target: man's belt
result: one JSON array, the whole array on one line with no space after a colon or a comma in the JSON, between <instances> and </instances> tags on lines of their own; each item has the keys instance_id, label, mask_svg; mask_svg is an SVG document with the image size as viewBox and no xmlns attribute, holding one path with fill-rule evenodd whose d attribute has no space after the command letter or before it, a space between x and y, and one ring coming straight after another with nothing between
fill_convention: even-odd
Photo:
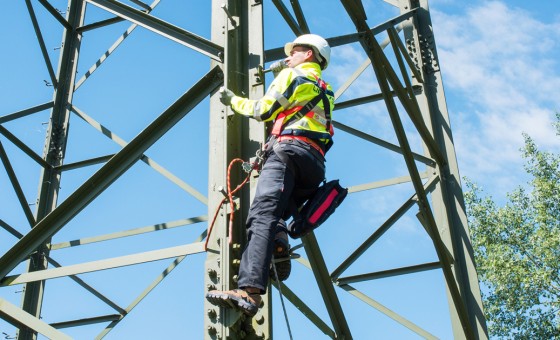
<instances>
[{"instance_id":1,"label":"man's belt","mask_svg":"<svg viewBox=\"0 0 560 340\"><path fill-rule=\"evenodd\" d=\"M321 147L313 140L307 137L302 136L290 135L282 135L277 137L277 141L280 142L284 140L293 140L293 139L302 141L307 143L312 147L318 151L324 158L325 154L325 153Z\"/></svg>"}]
</instances>

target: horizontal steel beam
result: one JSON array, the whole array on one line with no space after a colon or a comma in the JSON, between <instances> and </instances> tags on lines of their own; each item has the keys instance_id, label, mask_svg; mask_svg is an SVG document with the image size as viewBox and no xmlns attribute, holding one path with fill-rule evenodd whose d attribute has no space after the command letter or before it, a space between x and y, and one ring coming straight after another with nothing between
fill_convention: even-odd
<instances>
[{"instance_id":1,"label":"horizontal steel beam","mask_svg":"<svg viewBox=\"0 0 560 340\"><path fill-rule=\"evenodd\" d=\"M114 0L86 0L89 2L107 11L124 18L158 34L191 48L203 54L208 56L217 61L222 61L223 47L220 46L208 40L187 31L148 14L142 11L138 10Z\"/></svg>"},{"instance_id":2,"label":"horizontal steel beam","mask_svg":"<svg viewBox=\"0 0 560 340\"><path fill-rule=\"evenodd\" d=\"M204 241L190 244L168 248L112 258L50 269L24 273L19 275L9 276L0 281L0 286L7 286L50 279L61 277L86 273L115 268L161 260L181 256L205 252L204 245Z\"/></svg>"},{"instance_id":3,"label":"horizontal steel beam","mask_svg":"<svg viewBox=\"0 0 560 340\"><path fill-rule=\"evenodd\" d=\"M102 156L89 159L72 163L64 164L63 165L54 167L57 170L62 171L60 172L65 171L77 169L85 167L102 163L105 163L112 158L115 154L111 154L111 155Z\"/></svg>"},{"instance_id":4,"label":"horizontal steel beam","mask_svg":"<svg viewBox=\"0 0 560 340\"><path fill-rule=\"evenodd\" d=\"M390 27L397 25L401 22L409 19L416 12L416 8L393 18L370 29L373 34L375 35L385 31ZM349 34L335 37L327 38L326 39L331 47L341 46L344 45L360 41L363 33L353 33ZM264 60L265 62L277 60L285 57L284 47L280 47L271 49L265 51L264 56Z\"/></svg>"},{"instance_id":5,"label":"horizontal steel beam","mask_svg":"<svg viewBox=\"0 0 560 340\"><path fill-rule=\"evenodd\" d=\"M71 279L95 296L116 310L121 314L126 312L116 304L77 276L72 275L68 277ZM18 239L23 237L23 234L20 233L12 227L0 219L0 227L3 227L5 229ZM61 267L63 266L51 257L46 258L50 264L56 267Z\"/></svg>"},{"instance_id":6,"label":"horizontal steel beam","mask_svg":"<svg viewBox=\"0 0 560 340\"><path fill-rule=\"evenodd\" d=\"M380 188L399 184L406 183L411 181L411 176L400 176L402 177L397 177L389 179L374 182L363 184L348 187L348 193L352 193ZM429 174L426 172L420 174L422 178L428 178Z\"/></svg>"},{"instance_id":7,"label":"horizontal steel beam","mask_svg":"<svg viewBox=\"0 0 560 340\"><path fill-rule=\"evenodd\" d=\"M126 19L119 17L114 17L112 18L103 20L82 26L76 29L77 32L81 34L88 31L96 29L115 24L121 22L125 21Z\"/></svg>"},{"instance_id":8,"label":"horizontal steel beam","mask_svg":"<svg viewBox=\"0 0 560 340\"><path fill-rule=\"evenodd\" d=\"M370 135L346 125L336 121L333 121L333 126L352 135L370 142L397 153L403 154L402 148L398 146L378 138ZM436 165L435 160L419 154L413 152L412 154L414 159L432 167Z\"/></svg>"},{"instance_id":9,"label":"horizontal steel beam","mask_svg":"<svg viewBox=\"0 0 560 340\"><path fill-rule=\"evenodd\" d=\"M24 311L18 307L1 298L0 299L0 317L8 322L21 329L24 326L32 329L50 339L71 340L71 337L61 332L39 319Z\"/></svg>"},{"instance_id":10,"label":"horizontal steel beam","mask_svg":"<svg viewBox=\"0 0 560 340\"><path fill-rule=\"evenodd\" d=\"M382 100L384 99L382 93L377 93L379 94L370 95L362 97L350 99L348 100L337 102L334 111L345 109L352 107L369 103ZM418 92L422 91L422 86L414 86L413 89L414 92ZM392 91L390 92L393 97L397 96L396 92ZM368 62L368 66L370 65Z\"/></svg>"},{"instance_id":11,"label":"horizontal steel beam","mask_svg":"<svg viewBox=\"0 0 560 340\"><path fill-rule=\"evenodd\" d=\"M51 102L53 101L42 104L26 109L16 112L0 117L0 124L2 124L6 122L24 117L44 110L52 108L54 106L54 102Z\"/></svg>"},{"instance_id":12,"label":"horizontal steel beam","mask_svg":"<svg viewBox=\"0 0 560 340\"><path fill-rule=\"evenodd\" d=\"M94 174L63 202L44 218L0 258L0 278L4 277L14 269L17 265L42 244L43 244L115 181L137 162L152 145L211 93L215 91L223 82L223 75L220 67L216 66L166 110L153 122Z\"/></svg>"},{"instance_id":13,"label":"horizontal steel beam","mask_svg":"<svg viewBox=\"0 0 560 340\"><path fill-rule=\"evenodd\" d=\"M86 290L93 295L121 314L125 313L125 310L118 305L96 289L77 276L75 275L71 275L68 277ZM48 257L47 259L49 263L55 267L63 267L61 264L51 257Z\"/></svg>"},{"instance_id":14,"label":"horizontal steel beam","mask_svg":"<svg viewBox=\"0 0 560 340\"><path fill-rule=\"evenodd\" d=\"M68 321L53 323L49 324L53 327L57 329L73 327L95 324L112 321L118 320L122 319L123 316L119 314L109 314L111 315L106 315L94 317Z\"/></svg>"},{"instance_id":15,"label":"horizontal steel beam","mask_svg":"<svg viewBox=\"0 0 560 340\"><path fill-rule=\"evenodd\" d=\"M180 227L205 221L209 220L206 214L201 216L169 222L162 223L118 232L80 239L53 244L49 247L50 251L71 247L99 242L143 234L146 233L164 230Z\"/></svg>"},{"instance_id":16,"label":"horizontal steel beam","mask_svg":"<svg viewBox=\"0 0 560 340\"><path fill-rule=\"evenodd\" d=\"M440 269L442 264L438 261L439 262L434 262L411 266L404 267L381 271L370 273L355 275L340 278L336 281L339 285L343 285L353 283L379 279L384 278L421 272L431 270Z\"/></svg>"}]
</instances>

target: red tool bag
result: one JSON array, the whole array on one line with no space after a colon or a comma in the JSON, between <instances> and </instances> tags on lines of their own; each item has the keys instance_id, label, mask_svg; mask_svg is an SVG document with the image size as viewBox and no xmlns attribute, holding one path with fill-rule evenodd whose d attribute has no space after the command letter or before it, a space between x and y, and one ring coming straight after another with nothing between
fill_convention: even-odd
<instances>
[{"instance_id":1,"label":"red tool bag","mask_svg":"<svg viewBox=\"0 0 560 340\"><path fill-rule=\"evenodd\" d=\"M348 189L343 187L339 184L339 180L333 180L323 184L317 190L314 196L305 203L301 209L288 226L288 234L293 238L299 238L307 234L321 225L336 209L340 205L347 195Z\"/></svg>"}]
</instances>

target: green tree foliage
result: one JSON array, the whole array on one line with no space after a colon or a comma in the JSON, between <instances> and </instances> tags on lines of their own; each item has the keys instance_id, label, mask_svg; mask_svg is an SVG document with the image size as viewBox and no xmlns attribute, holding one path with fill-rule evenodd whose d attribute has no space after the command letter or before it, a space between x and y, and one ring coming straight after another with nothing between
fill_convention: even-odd
<instances>
[{"instance_id":1,"label":"green tree foliage","mask_svg":"<svg viewBox=\"0 0 560 340\"><path fill-rule=\"evenodd\" d=\"M474 184L467 181L468 190L465 194L467 212L479 278L481 283L483 300L490 336L496 338L521 339L560 339L560 155L538 150L534 142L528 135L524 134L525 145L522 151L526 161L525 168L531 179L529 183L530 191L520 187L513 192L507 195L508 201L503 207L498 207L490 197L484 197L481 189ZM560 137L560 114L557 114L556 134Z\"/></svg>"}]
</instances>

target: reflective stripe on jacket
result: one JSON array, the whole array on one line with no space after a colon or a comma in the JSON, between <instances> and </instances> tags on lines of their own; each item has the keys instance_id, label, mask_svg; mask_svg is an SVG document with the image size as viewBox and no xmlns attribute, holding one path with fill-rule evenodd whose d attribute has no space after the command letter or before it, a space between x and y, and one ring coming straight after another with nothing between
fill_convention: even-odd
<instances>
[{"instance_id":1,"label":"reflective stripe on jacket","mask_svg":"<svg viewBox=\"0 0 560 340\"><path fill-rule=\"evenodd\" d=\"M236 96L232 98L231 106L233 110L240 114L254 118L260 121L270 121L276 119L279 113L297 107L302 107L319 94L319 88L315 85L316 79L321 77L321 70L318 64L310 62L305 62L293 68L287 68L281 71L270 85L265 95L259 100L252 100ZM306 115L284 127L285 130L303 130L324 133L330 133L326 129L327 122L322 101L321 101L311 110L314 114L310 114ZM331 114L334 107L334 94L331 86L327 84L327 97L330 103L330 108ZM291 114L286 117L284 121L289 121L292 116L298 112L295 109Z\"/></svg>"}]
</instances>

